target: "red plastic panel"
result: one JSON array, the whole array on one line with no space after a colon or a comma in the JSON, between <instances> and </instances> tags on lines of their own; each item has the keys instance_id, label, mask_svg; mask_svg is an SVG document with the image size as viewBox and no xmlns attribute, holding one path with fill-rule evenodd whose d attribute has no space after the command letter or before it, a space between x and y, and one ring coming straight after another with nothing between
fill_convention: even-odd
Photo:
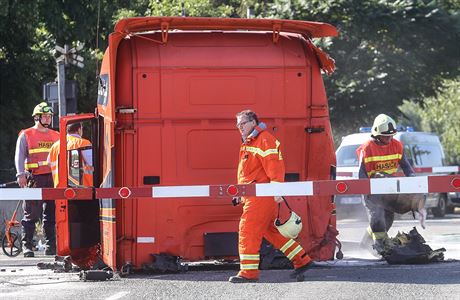
<instances>
[{"instance_id":1,"label":"red plastic panel","mask_svg":"<svg viewBox=\"0 0 460 300\"><path fill-rule=\"evenodd\" d=\"M230 197L253 196L256 194L256 190L255 185L240 185L234 184L236 185L214 185L210 186L210 195L216 197L226 197L230 200Z\"/></svg>"},{"instance_id":2,"label":"red plastic panel","mask_svg":"<svg viewBox=\"0 0 460 300\"><path fill-rule=\"evenodd\" d=\"M459 192L460 190L460 176L456 175L453 175L449 176L428 176L428 184L429 192ZM451 178L450 180L446 180L446 178Z\"/></svg>"},{"instance_id":3,"label":"red plastic panel","mask_svg":"<svg viewBox=\"0 0 460 300\"><path fill-rule=\"evenodd\" d=\"M318 182L314 182L313 185L314 193L321 195L330 195L342 193L347 194L370 194L370 185L369 180L365 181L366 180L347 180L341 181L327 180Z\"/></svg>"}]
</instances>

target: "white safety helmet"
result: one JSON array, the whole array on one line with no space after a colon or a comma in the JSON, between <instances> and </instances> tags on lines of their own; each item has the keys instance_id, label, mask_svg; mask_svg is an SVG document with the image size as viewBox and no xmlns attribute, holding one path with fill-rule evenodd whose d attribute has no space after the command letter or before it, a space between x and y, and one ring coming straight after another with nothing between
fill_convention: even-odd
<instances>
[{"instance_id":1,"label":"white safety helmet","mask_svg":"<svg viewBox=\"0 0 460 300\"><path fill-rule=\"evenodd\" d=\"M380 135L383 136L391 136L395 135L397 131L396 128L396 124L394 120L390 117L389 116L384 114L379 114L375 119L372 128L371 132L373 137L376 137Z\"/></svg>"},{"instance_id":2,"label":"white safety helmet","mask_svg":"<svg viewBox=\"0 0 460 300\"><path fill-rule=\"evenodd\" d=\"M291 215L287 221L283 223L282 224L278 217L274 223L278 230L281 234L282 235L287 238L293 239L297 238L299 234L302 229L302 221L301 219L295 212L291 211Z\"/></svg>"}]
</instances>

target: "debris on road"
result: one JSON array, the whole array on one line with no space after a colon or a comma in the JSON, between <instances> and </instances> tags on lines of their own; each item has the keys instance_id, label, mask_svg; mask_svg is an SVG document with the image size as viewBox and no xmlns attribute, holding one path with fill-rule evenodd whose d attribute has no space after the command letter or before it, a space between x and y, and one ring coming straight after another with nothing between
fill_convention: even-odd
<instances>
[{"instance_id":1,"label":"debris on road","mask_svg":"<svg viewBox=\"0 0 460 300\"><path fill-rule=\"evenodd\" d=\"M433 251L429 245L425 244L425 240L418 232L415 227L408 233L400 232L393 238L390 238L385 241L384 249L381 253L382 257L390 264L423 264L444 261L444 256L445 248L441 248Z\"/></svg>"},{"instance_id":2,"label":"debris on road","mask_svg":"<svg viewBox=\"0 0 460 300\"><path fill-rule=\"evenodd\" d=\"M105 281L110 279L113 278L113 272L109 270L88 270L86 271L81 271L79 277L80 275L80 280L87 281L87 280L96 281Z\"/></svg>"},{"instance_id":3,"label":"debris on road","mask_svg":"<svg viewBox=\"0 0 460 300\"><path fill-rule=\"evenodd\" d=\"M48 269L52 270L56 273L65 272L70 272L72 271L77 272L81 270L78 267L73 265L70 256L56 256L54 262L41 262L37 263L37 266L39 270Z\"/></svg>"}]
</instances>

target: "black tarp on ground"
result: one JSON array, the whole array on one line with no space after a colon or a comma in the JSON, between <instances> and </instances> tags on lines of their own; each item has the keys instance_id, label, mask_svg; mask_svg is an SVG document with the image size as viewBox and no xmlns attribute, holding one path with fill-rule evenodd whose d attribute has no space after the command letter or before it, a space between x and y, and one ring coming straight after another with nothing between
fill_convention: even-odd
<instances>
[{"instance_id":1,"label":"black tarp on ground","mask_svg":"<svg viewBox=\"0 0 460 300\"><path fill-rule=\"evenodd\" d=\"M423 264L444 261L444 256L445 248L441 248L433 251L430 246L426 244L424 239L418 232L415 227L408 233L400 232L393 238L386 239L384 249L381 253L382 257L390 264Z\"/></svg>"}]
</instances>

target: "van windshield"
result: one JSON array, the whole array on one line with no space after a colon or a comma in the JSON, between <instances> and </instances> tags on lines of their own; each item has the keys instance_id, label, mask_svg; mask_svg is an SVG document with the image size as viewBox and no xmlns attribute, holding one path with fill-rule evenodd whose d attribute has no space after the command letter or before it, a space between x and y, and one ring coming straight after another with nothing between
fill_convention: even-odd
<instances>
[{"instance_id":1,"label":"van windshield","mask_svg":"<svg viewBox=\"0 0 460 300\"><path fill-rule=\"evenodd\" d=\"M349 145L340 148L336 155L337 162L337 166L340 167L358 166L358 158L356 153L356 149L361 145Z\"/></svg>"}]
</instances>

